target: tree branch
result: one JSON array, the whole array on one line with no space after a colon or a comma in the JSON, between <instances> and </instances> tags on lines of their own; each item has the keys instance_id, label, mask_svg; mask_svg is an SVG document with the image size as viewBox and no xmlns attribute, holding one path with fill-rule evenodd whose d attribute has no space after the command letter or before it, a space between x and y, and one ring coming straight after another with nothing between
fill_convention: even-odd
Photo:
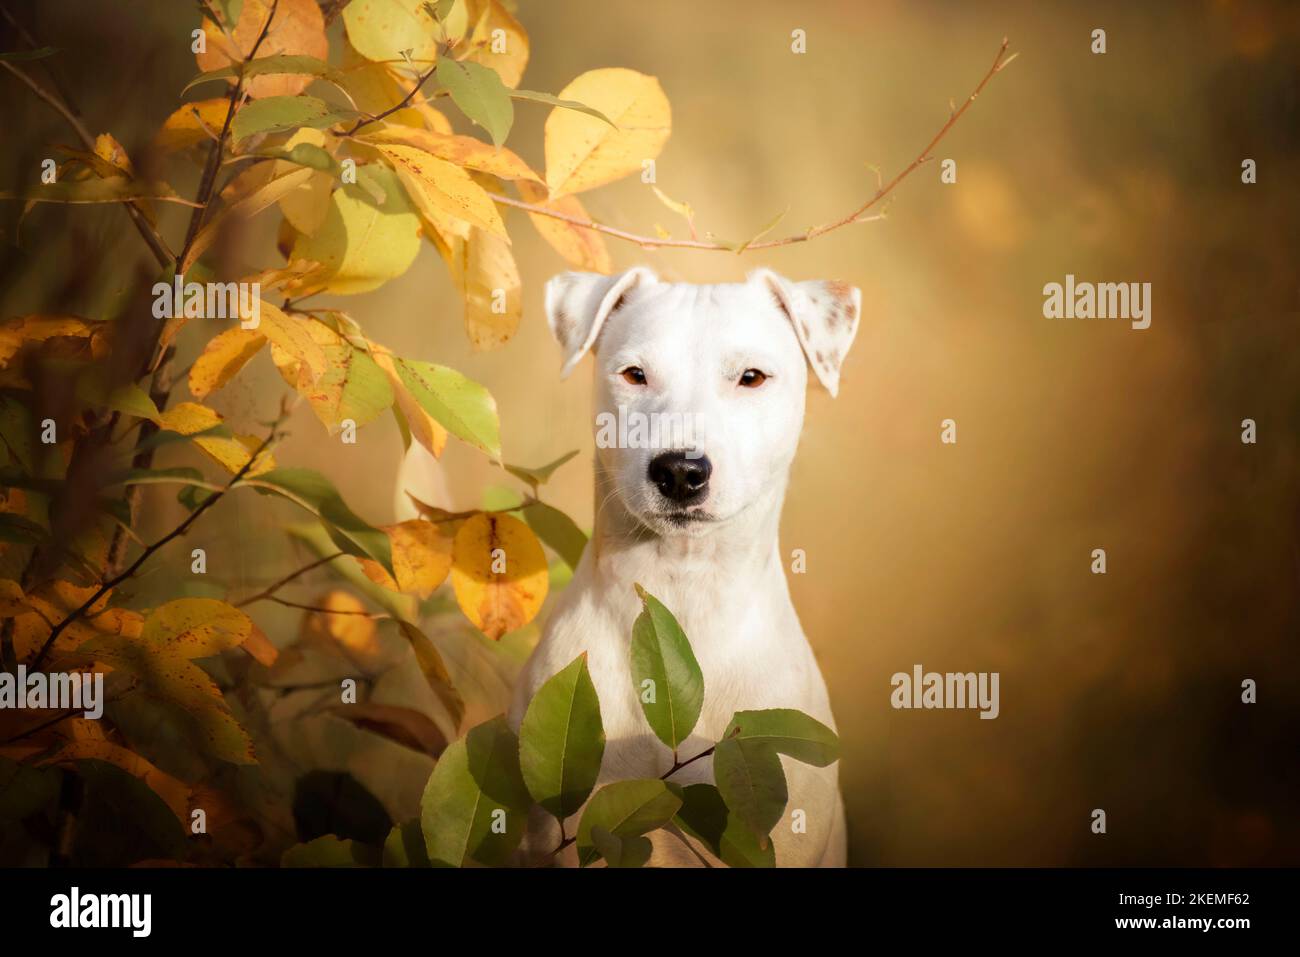
<instances>
[{"instance_id":1,"label":"tree branch","mask_svg":"<svg viewBox=\"0 0 1300 957\"><path fill-rule=\"evenodd\" d=\"M278 590L299 577L346 554L340 551L321 558L287 575L262 591L255 594L237 603L235 607L241 608L259 601L273 598Z\"/></svg>"},{"instance_id":2,"label":"tree branch","mask_svg":"<svg viewBox=\"0 0 1300 957\"><path fill-rule=\"evenodd\" d=\"M240 468L223 488L213 493L196 508L174 529L146 548L128 568L103 583L89 599L55 625L33 661L32 669L37 671L60 634L73 622L84 616L86 612L118 585L129 578L155 553L174 539L184 534L200 516L232 489L261 459L263 454L275 438L278 428L287 415L287 407L282 406L281 413L273 425L268 435L250 455L248 461Z\"/></svg>"},{"instance_id":3,"label":"tree branch","mask_svg":"<svg viewBox=\"0 0 1300 957\"><path fill-rule=\"evenodd\" d=\"M182 249L174 258L163 265L172 265L176 275L180 273L203 223L210 205L230 129L241 100L244 80L242 69L230 91L230 102L221 131L210 146L196 199L197 204L192 212ZM150 397L160 409L164 408L173 384L170 367L171 349L164 349L159 355L156 341L149 351L148 362L140 374L153 370L149 391ZM107 556L105 571L108 576L114 575L125 556L126 546L123 530L120 526L114 529ZM268 34L278 8L278 0L273 1L266 20L244 64L253 59ZM134 453L131 466L135 469L151 468L156 445ZM142 493L141 486L132 486L127 492L125 500L130 518L134 521ZM145 421L137 435L136 449L159 431L159 425Z\"/></svg>"},{"instance_id":4,"label":"tree branch","mask_svg":"<svg viewBox=\"0 0 1300 957\"><path fill-rule=\"evenodd\" d=\"M359 119L353 127L341 135L348 137L353 136L359 130L366 126L376 122L406 107L436 70L437 64L436 59L434 64L424 73L419 76L418 81L406 95L396 104L380 113L370 117Z\"/></svg>"},{"instance_id":5,"label":"tree branch","mask_svg":"<svg viewBox=\"0 0 1300 957\"><path fill-rule=\"evenodd\" d=\"M565 214L550 208L494 193L488 195L497 203L561 221L651 249L668 248L737 252L776 248L804 242L849 225L885 219L884 214L866 215L890 194L912 172L932 158L931 153L990 82L1016 56L1006 57L1009 40L1004 38L992 65L963 104L952 112L947 121L916 158L886 184L880 185L874 195L855 211L838 220L808 228L804 232L776 239L750 242L742 245L692 239L668 239L643 235Z\"/></svg>"},{"instance_id":6,"label":"tree branch","mask_svg":"<svg viewBox=\"0 0 1300 957\"><path fill-rule=\"evenodd\" d=\"M95 151L95 138L71 107L53 93L47 90L23 70L10 61L0 61L1 65L31 89L35 95L50 106L66 120L88 151ZM173 256L162 237L149 222L135 201L125 201L120 204L126 209L137 229L148 245L159 265L166 266L172 261Z\"/></svg>"}]
</instances>

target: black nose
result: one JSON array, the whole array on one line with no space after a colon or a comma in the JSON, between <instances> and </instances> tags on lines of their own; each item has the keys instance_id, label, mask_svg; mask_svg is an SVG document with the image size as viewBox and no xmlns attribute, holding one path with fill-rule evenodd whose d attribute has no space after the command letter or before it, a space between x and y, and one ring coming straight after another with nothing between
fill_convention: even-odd
<instances>
[{"instance_id":1,"label":"black nose","mask_svg":"<svg viewBox=\"0 0 1300 957\"><path fill-rule=\"evenodd\" d=\"M660 453L650 463L648 471L649 479L659 490L662 495L675 503L686 504L702 497L706 491L712 468L708 458L702 455L690 458L683 450Z\"/></svg>"}]
</instances>

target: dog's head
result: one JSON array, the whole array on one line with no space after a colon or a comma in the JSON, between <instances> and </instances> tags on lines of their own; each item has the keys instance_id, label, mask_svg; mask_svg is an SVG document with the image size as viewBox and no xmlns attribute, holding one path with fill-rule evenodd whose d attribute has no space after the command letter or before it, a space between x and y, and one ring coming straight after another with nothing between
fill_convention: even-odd
<instances>
[{"instance_id":1,"label":"dog's head","mask_svg":"<svg viewBox=\"0 0 1300 957\"><path fill-rule=\"evenodd\" d=\"M659 534L702 534L714 524L729 521L775 487L782 487L801 432L808 365L833 396L838 390L840 368L859 326L860 290L832 281L791 282L764 268L753 272L745 283L712 285L662 283L649 269L639 267L615 276L570 272L552 278L545 291L548 322L564 353L563 378L590 352L594 353L597 471L609 494L617 494L632 517Z\"/></svg>"}]
</instances>

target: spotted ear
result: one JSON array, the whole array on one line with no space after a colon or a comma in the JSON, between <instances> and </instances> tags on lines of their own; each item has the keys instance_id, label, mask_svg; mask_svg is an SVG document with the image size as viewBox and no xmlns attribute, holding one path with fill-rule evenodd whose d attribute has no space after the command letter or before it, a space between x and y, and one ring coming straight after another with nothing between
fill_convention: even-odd
<instances>
[{"instance_id":1,"label":"spotted ear","mask_svg":"<svg viewBox=\"0 0 1300 957\"><path fill-rule=\"evenodd\" d=\"M858 329L861 309L861 293L859 289L837 281L813 281L791 282L765 268L750 274L749 281L761 283L770 291L778 306L791 322L808 361L817 377L833 397L837 394L841 367Z\"/></svg>"},{"instance_id":2,"label":"spotted ear","mask_svg":"<svg viewBox=\"0 0 1300 957\"><path fill-rule=\"evenodd\" d=\"M594 344L606 320L621 306L626 295L639 284L653 284L658 282L657 276L646 267L636 267L618 275L608 276L594 273L566 272L553 277L546 285L545 304L548 324L562 351L563 363L560 378L566 378Z\"/></svg>"}]
</instances>

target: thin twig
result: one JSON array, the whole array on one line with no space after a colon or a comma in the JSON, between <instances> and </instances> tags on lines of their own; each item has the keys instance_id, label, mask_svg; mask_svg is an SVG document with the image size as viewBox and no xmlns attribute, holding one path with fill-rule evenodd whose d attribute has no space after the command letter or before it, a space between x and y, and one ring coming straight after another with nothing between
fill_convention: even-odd
<instances>
[{"instance_id":1,"label":"thin twig","mask_svg":"<svg viewBox=\"0 0 1300 957\"><path fill-rule=\"evenodd\" d=\"M211 204L216 180L234 117L239 108L244 90L242 69L230 91L230 101L221 131L209 148L196 199L196 205L191 215L184 242L179 253L165 265L173 265L175 274L180 275ZM166 403L174 380L169 367L173 348L158 349L159 336L149 354L149 363L141 373L152 371L149 395L161 409ZM154 422L143 425L137 436L136 449L131 466L136 469L151 468L156 446L139 451L139 447L160 430ZM121 527L115 529L110 543L106 573L111 575L124 558L126 546ZM278 8L278 0L273 0L268 16L244 64L253 59L268 34ZM140 486L131 486L125 498L128 512L134 522L142 492Z\"/></svg>"},{"instance_id":2,"label":"thin twig","mask_svg":"<svg viewBox=\"0 0 1300 957\"><path fill-rule=\"evenodd\" d=\"M494 193L488 194L495 202L631 242L648 249L671 248L735 252L770 249L804 242L849 225L870 222L885 218L883 214L866 215L884 199L910 174L932 158L930 154L966 111L995 75L1015 57L1006 57L1009 40L1004 38L993 64L961 107L952 112L946 122L916 158L886 184L879 186L876 192L858 209L838 220L809 228L803 232L776 239L748 243L743 245L691 239L672 239L644 235L613 227L588 219L571 216L550 208Z\"/></svg>"},{"instance_id":3,"label":"thin twig","mask_svg":"<svg viewBox=\"0 0 1300 957\"><path fill-rule=\"evenodd\" d=\"M35 95L50 106L63 117L76 133L86 149L93 152L95 148L95 138L72 108L53 93L47 90L23 70L10 61L0 59L0 64L32 90ZM124 201L120 202L126 209L137 229L145 240L159 265L166 266L172 261L173 256L162 237L150 223L135 201Z\"/></svg>"},{"instance_id":4,"label":"thin twig","mask_svg":"<svg viewBox=\"0 0 1300 957\"><path fill-rule=\"evenodd\" d=\"M341 135L349 137L353 136L359 130L366 126L376 122L406 107L436 70L437 66L436 61L426 72L420 75L418 81L406 95L398 103L378 114L365 118L359 119L353 127Z\"/></svg>"},{"instance_id":5,"label":"thin twig","mask_svg":"<svg viewBox=\"0 0 1300 957\"><path fill-rule=\"evenodd\" d=\"M187 531L197 519L237 484L262 459L262 455L275 438L278 427L287 415L287 409L282 407L281 415L273 425L268 435L250 455L248 461L240 468L223 488L213 493L196 508L174 529L145 549L128 568L103 583L89 599L55 625L33 662L32 669L37 671L60 634L73 622L84 616L86 612L118 585L130 577L154 554L167 544Z\"/></svg>"},{"instance_id":6,"label":"thin twig","mask_svg":"<svg viewBox=\"0 0 1300 957\"><path fill-rule=\"evenodd\" d=\"M678 771L697 761L702 759L714 753L716 745L710 747L706 750L684 761L679 762L675 758L671 768L659 777L661 780L665 780Z\"/></svg>"},{"instance_id":7,"label":"thin twig","mask_svg":"<svg viewBox=\"0 0 1300 957\"><path fill-rule=\"evenodd\" d=\"M294 602L275 595L269 595L259 600L267 600L286 607L324 614L357 616L364 617L374 620L386 620L393 617L386 613L373 613L363 610L339 609Z\"/></svg>"},{"instance_id":8,"label":"thin twig","mask_svg":"<svg viewBox=\"0 0 1300 957\"><path fill-rule=\"evenodd\" d=\"M244 78L241 71L229 93L229 105L221 132L209 149L196 200L199 204L192 214L182 249L175 261L176 269L179 273L197 234L202 226L212 197L215 181L219 171L226 141L243 92ZM278 0L273 0L268 16L250 52L243 62L252 61L265 38L278 9Z\"/></svg>"},{"instance_id":9,"label":"thin twig","mask_svg":"<svg viewBox=\"0 0 1300 957\"><path fill-rule=\"evenodd\" d=\"M321 558L287 575L262 591L240 601L235 607L241 608L259 601L272 598L278 590L303 575L346 554L340 551Z\"/></svg>"}]
</instances>

